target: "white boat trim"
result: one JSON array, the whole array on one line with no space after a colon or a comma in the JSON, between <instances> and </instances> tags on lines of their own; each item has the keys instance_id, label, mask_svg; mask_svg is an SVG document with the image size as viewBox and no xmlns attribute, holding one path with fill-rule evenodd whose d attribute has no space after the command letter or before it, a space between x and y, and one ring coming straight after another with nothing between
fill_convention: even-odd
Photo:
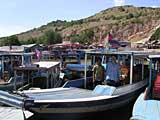
<instances>
[{"instance_id":1,"label":"white boat trim","mask_svg":"<svg viewBox=\"0 0 160 120\"><path fill-rule=\"evenodd\" d=\"M42 93L46 92L50 92L59 91L71 89L72 88L65 88L59 87L61 88L57 88L43 89L39 89L29 90L25 90L21 92L20 90L20 93L26 93L24 94L30 93L34 93L32 94L36 93L40 93L44 92Z\"/></svg>"},{"instance_id":2,"label":"white boat trim","mask_svg":"<svg viewBox=\"0 0 160 120\"><path fill-rule=\"evenodd\" d=\"M104 95L106 96L100 96L85 98L81 98L69 99L65 99L61 100L63 99L57 100L34 100L35 103L45 103L58 102L78 102L91 101L99 100L103 100L116 97L119 95L115 96L110 96Z\"/></svg>"}]
</instances>

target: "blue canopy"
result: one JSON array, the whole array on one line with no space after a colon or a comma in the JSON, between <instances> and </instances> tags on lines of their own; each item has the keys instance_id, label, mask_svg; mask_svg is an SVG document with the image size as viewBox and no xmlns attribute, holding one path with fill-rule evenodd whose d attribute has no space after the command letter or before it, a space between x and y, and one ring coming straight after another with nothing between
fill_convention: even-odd
<instances>
[{"instance_id":1,"label":"blue canopy","mask_svg":"<svg viewBox=\"0 0 160 120\"><path fill-rule=\"evenodd\" d=\"M67 69L74 70L82 71L83 70L84 72L85 68L85 65L83 64L67 64L66 67ZM88 70L92 68L91 65L86 65L86 69Z\"/></svg>"}]
</instances>

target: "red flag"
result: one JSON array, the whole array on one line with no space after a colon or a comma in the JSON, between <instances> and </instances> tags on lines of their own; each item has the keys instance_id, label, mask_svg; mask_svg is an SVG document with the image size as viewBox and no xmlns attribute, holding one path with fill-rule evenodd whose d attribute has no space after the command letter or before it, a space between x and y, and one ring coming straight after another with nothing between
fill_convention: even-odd
<instances>
[{"instance_id":1,"label":"red flag","mask_svg":"<svg viewBox=\"0 0 160 120\"><path fill-rule=\"evenodd\" d=\"M109 32L108 40L112 40L113 38L113 37Z\"/></svg>"},{"instance_id":2,"label":"red flag","mask_svg":"<svg viewBox=\"0 0 160 120\"><path fill-rule=\"evenodd\" d=\"M39 60L42 56L41 53L37 48L35 51L35 54Z\"/></svg>"}]
</instances>

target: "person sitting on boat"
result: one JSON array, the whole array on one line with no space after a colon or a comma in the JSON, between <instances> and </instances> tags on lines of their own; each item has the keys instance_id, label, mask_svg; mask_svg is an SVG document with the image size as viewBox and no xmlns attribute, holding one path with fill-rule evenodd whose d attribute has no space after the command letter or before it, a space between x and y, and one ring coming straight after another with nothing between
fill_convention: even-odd
<instances>
[{"instance_id":1,"label":"person sitting on boat","mask_svg":"<svg viewBox=\"0 0 160 120\"><path fill-rule=\"evenodd\" d=\"M129 82L128 77L129 71L129 67L127 66L122 62L120 64L120 81L122 85L123 85Z\"/></svg>"},{"instance_id":2,"label":"person sitting on boat","mask_svg":"<svg viewBox=\"0 0 160 120\"><path fill-rule=\"evenodd\" d=\"M101 60L102 59L98 59L94 67L93 68L93 83L94 87L99 84L103 84L102 83L104 80L105 73L105 69L103 65L102 67Z\"/></svg>"},{"instance_id":3,"label":"person sitting on boat","mask_svg":"<svg viewBox=\"0 0 160 120\"><path fill-rule=\"evenodd\" d=\"M120 76L120 70L119 66L116 61L116 57L115 56L111 56L113 57L110 57L106 66L106 84L117 87L118 86L120 85L120 80L119 82Z\"/></svg>"}]
</instances>

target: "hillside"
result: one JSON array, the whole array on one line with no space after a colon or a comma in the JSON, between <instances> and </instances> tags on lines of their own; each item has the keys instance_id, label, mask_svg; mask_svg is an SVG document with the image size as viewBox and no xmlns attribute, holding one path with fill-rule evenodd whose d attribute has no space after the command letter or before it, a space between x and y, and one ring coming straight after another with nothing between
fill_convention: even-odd
<instances>
[{"instance_id":1,"label":"hillside","mask_svg":"<svg viewBox=\"0 0 160 120\"><path fill-rule=\"evenodd\" d=\"M94 42L99 41L101 35L102 40L106 37L107 33L111 31L116 39L126 41L130 41L132 42L141 40L150 36L154 33L156 27L160 25L160 8L139 7L129 6L124 6L120 7L115 7L104 10L94 15L84 19L69 22L60 20L54 21L40 27L17 35L20 41L24 41L29 39L32 38L38 38L41 36L43 36L44 32L48 30L52 30L61 34L63 38L63 40L71 40L72 36L78 35L87 31L92 31L93 33L92 39Z\"/></svg>"}]
</instances>

